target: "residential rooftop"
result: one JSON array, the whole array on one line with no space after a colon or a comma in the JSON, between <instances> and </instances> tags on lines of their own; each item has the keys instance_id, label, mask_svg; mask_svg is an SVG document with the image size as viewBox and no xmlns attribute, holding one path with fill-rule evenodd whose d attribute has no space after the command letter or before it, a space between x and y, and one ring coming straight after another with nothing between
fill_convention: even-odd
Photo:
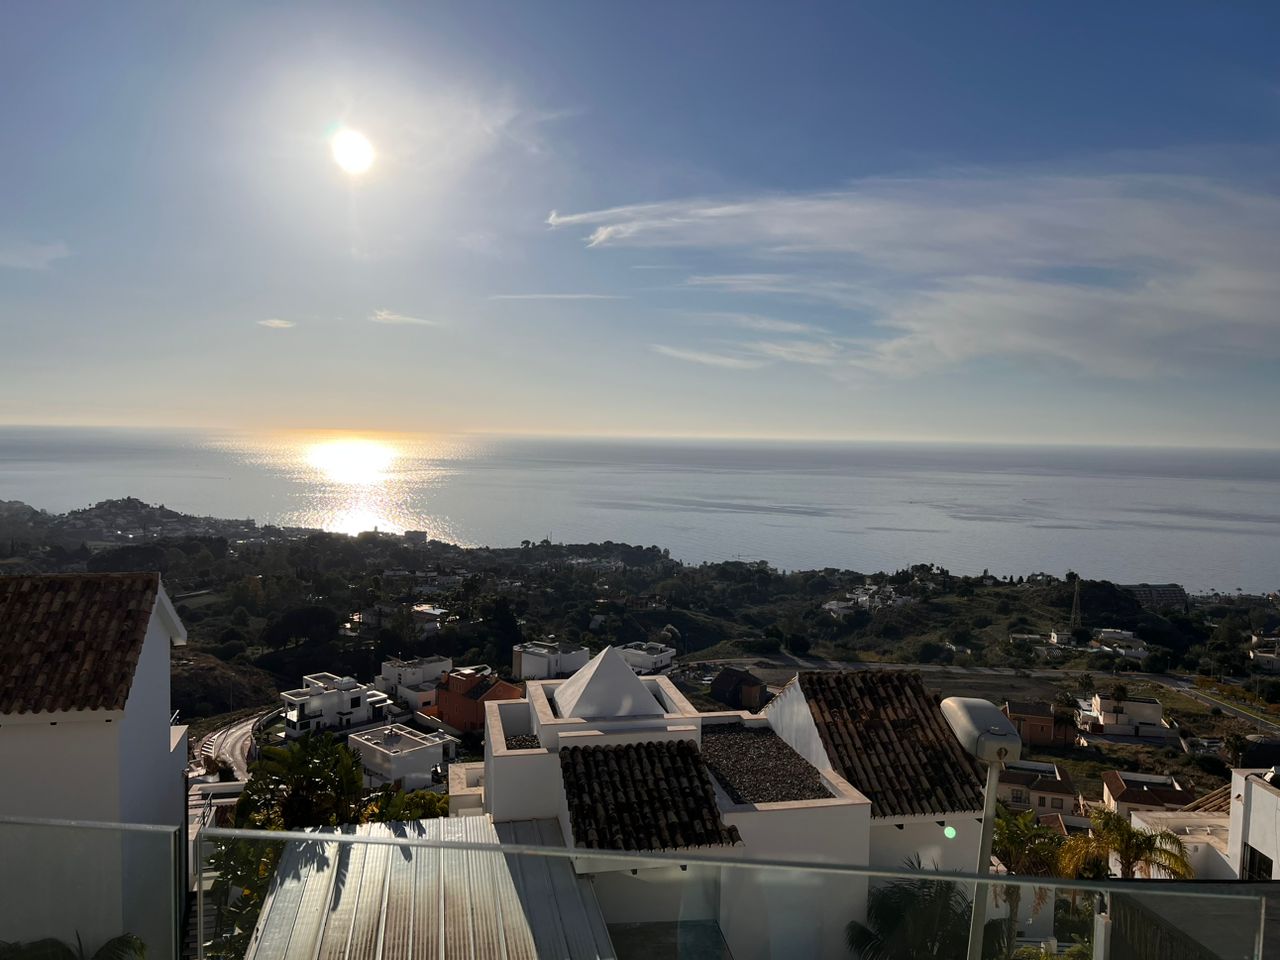
<instances>
[{"instance_id":1,"label":"residential rooftop","mask_svg":"<svg viewBox=\"0 0 1280 960\"><path fill-rule=\"evenodd\" d=\"M983 810L983 781L976 761L961 747L945 721L938 703L925 689L918 673L906 671L799 672L797 680L808 704L824 748L834 769L872 801L871 816L880 818Z\"/></svg>"},{"instance_id":2,"label":"residential rooftop","mask_svg":"<svg viewBox=\"0 0 1280 960\"><path fill-rule=\"evenodd\" d=\"M109 573L0 577L0 714L88 710L122 710L127 700L161 584L158 573Z\"/></svg>"},{"instance_id":3,"label":"residential rooftop","mask_svg":"<svg viewBox=\"0 0 1280 960\"><path fill-rule=\"evenodd\" d=\"M767 803L825 799L833 796L816 769L768 727L748 727L741 723L719 724L703 724L701 749L702 757L711 773L735 803Z\"/></svg>"},{"instance_id":4,"label":"residential rooftop","mask_svg":"<svg viewBox=\"0 0 1280 960\"><path fill-rule=\"evenodd\" d=\"M369 748L382 752L394 754L401 754L450 742L456 742L456 738L438 731L421 732L400 724L392 724L378 729L350 735L349 742L358 748Z\"/></svg>"},{"instance_id":5,"label":"residential rooftop","mask_svg":"<svg viewBox=\"0 0 1280 960\"><path fill-rule=\"evenodd\" d=\"M683 740L583 747L561 747L559 756L573 842L578 848L637 851L670 850L692 847L731 845L742 841L737 826L726 826L721 819L710 774L694 741Z\"/></svg>"}]
</instances>

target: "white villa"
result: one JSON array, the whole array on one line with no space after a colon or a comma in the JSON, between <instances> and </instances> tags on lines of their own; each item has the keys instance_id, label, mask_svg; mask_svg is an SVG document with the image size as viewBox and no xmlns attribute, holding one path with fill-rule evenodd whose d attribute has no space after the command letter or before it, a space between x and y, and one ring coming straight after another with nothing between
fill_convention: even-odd
<instances>
[{"instance_id":1,"label":"white villa","mask_svg":"<svg viewBox=\"0 0 1280 960\"><path fill-rule=\"evenodd\" d=\"M410 660L395 658L384 661L381 666L381 673L372 681L375 687L395 700L404 703L414 712L435 703L438 680L452 669L453 663L450 658L434 655Z\"/></svg>"},{"instance_id":2,"label":"white villa","mask_svg":"<svg viewBox=\"0 0 1280 960\"><path fill-rule=\"evenodd\" d=\"M1109 694L1095 693L1091 699L1079 701L1076 715L1078 728L1085 733L1115 735L1163 740L1176 736L1163 718L1163 709L1159 699L1143 697L1129 697L1119 700Z\"/></svg>"},{"instance_id":3,"label":"white villa","mask_svg":"<svg viewBox=\"0 0 1280 960\"><path fill-rule=\"evenodd\" d=\"M677 652L675 648L658 643L636 641L615 648L624 660L634 672L641 674L654 674L672 665Z\"/></svg>"},{"instance_id":4,"label":"white villa","mask_svg":"<svg viewBox=\"0 0 1280 960\"><path fill-rule=\"evenodd\" d=\"M401 724L393 724L388 726L350 735L347 746L358 752L365 771L365 786L377 787L394 783L406 792L432 785L432 770L453 758L459 741L453 737L438 731L423 733Z\"/></svg>"},{"instance_id":5,"label":"white villa","mask_svg":"<svg viewBox=\"0 0 1280 960\"><path fill-rule=\"evenodd\" d=\"M515 645L513 649L513 674L518 679L553 679L566 677L585 666L589 658L589 652L585 646L564 641L538 640Z\"/></svg>"},{"instance_id":6,"label":"white villa","mask_svg":"<svg viewBox=\"0 0 1280 960\"><path fill-rule=\"evenodd\" d=\"M388 695L371 684L361 684L351 677L339 677L330 673L319 673L305 676L303 688L281 692L281 698L285 705L285 739L295 739L308 733L329 729L338 730L368 725L384 719L391 700Z\"/></svg>"},{"instance_id":7,"label":"white villa","mask_svg":"<svg viewBox=\"0 0 1280 960\"><path fill-rule=\"evenodd\" d=\"M156 573L0 577L0 765L0 816L157 825L177 830L186 823L187 727L170 724L170 647L186 644L186 633ZM20 830L0 824L0 861L21 868L0 870L3 940L23 940L56 929L78 932L90 948L127 929L156 945L157 956L176 951L176 944L165 945L168 930L154 929L155 907L134 902L122 892L149 855L165 854L172 839L162 833L132 835L114 831ZM94 897L72 900L51 894L64 862L76 862L84 875L98 878Z\"/></svg>"}]
</instances>

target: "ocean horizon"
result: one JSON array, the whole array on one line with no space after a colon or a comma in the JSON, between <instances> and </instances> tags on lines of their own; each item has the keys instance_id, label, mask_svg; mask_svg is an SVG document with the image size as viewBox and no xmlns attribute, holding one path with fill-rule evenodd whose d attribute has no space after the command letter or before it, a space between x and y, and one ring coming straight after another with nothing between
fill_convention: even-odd
<instances>
[{"instance_id":1,"label":"ocean horizon","mask_svg":"<svg viewBox=\"0 0 1280 960\"><path fill-rule=\"evenodd\" d=\"M760 559L784 569L839 567L870 572L933 561L960 573L1024 574L1037 571L1127 582L1180 582L1192 590L1264 592L1280 587L1280 451L1183 448L702 439L610 439L408 435L312 431L265 433L0 426L0 497L59 513L115 497L134 496L188 513L343 531L416 529L461 545L509 546L545 538L560 542L620 541L665 547L684 562Z\"/></svg>"}]
</instances>

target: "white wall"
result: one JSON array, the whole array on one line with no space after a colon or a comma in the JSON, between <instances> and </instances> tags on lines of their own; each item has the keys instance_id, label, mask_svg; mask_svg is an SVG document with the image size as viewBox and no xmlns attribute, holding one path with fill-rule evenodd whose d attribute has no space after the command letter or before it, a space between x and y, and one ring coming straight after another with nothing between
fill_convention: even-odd
<instances>
[{"instance_id":1,"label":"white wall","mask_svg":"<svg viewBox=\"0 0 1280 960\"><path fill-rule=\"evenodd\" d=\"M120 822L179 825L185 817L185 755L174 757L170 751L170 638L158 615L152 615L119 729L120 747Z\"/></svg>"},{"instance_id":2,"label":"white wall","mask_svg":"<svg viewBox=\"0 0 1280 960\"><path fill-rule=\"evenodd\" d=\"M1260 780L1266 770L1232 770L1232 797L1241 796L1243 800L1231 803L1229 850L1230 863L1237 877L1243 864L1244 847L1246 843L1271 859L1273 864L1272 879L1280 879L1280 790Z\"/></svg>"},{"instance_id":3,"label":"white wall","mask_svg":"<svg viewBox=\"0 0 1280 960\"><path fill-rule=\"evenodd\" d=\"M872 819L870 834L870 862L872 866L904 870L905 860L918 853L922 869L931 870L936 865L939 870L973 873L977 866L981 829L980 816L971 813L967 815L941 815L931 818L909 818L900 820ZM957 834L954 839L947 839L938 820L956 828ZM896 823L903 823L903 829L897 829Z\"/></svg>"},{"instance_id":4,"label":"white wall","mask_svg":"<svg viewBox=\"0 0 1280 960\"><path fill-rule=\"evenodd\" d=\"M687 871L681 871L678 866L642 868L633 876L622 860L602 861L594 866L615 866L612 870L605 869L594 872L593 886L606 923L635 923L717 919L720 905L720 867L690 865Z\"/></svg>"},{"instance_id":5,"label":"white wall","mask_svg":"<svg viewBox=\"0 0 1280 960\"><path fill-rule=\"evenodd\" d=\"M721 870L720 927L735 960L761 960L777 956L847 958L844 929L850 920L865 918L867 881L863 876L747 866ZM758 804L754 810L737 809L724 812L724 823L738 827L745 843L732 851L747 859L797 859L855 865L866 865L869 854L869 804Z\"/></svg>"},{"instance_id":6,"label":"white wall","mask_svg":"<svg viewBox=\"0 0 1280 960\"><path fill-rule=\"evenodd\" d=\"M778 735L819 771L832 769L809 707L797 682L791 682L765 708L764 712L771 726Z\"/></svg>"},{"instance_id":7,"label":"white wall","mask_svg":"<svg viewBox=\"0 0 1280 960\"><path fill-rule=\"evenodd\" d=\"M118 750L122 713L115 711L80 711L71 713L47 713L0 717L0 771L0 815L106 822L120 822L120 764Z\"/></svg>"},{"instance_id":8,"label":"white wall","mask_svg":"<svg viewBox=\"0 0 1280 960\"><path fill-rule=\"evenodd\" d=\"M487 811L496 822L512 820L556 818L566 805L559 757L556 753L516 751L502 756L491 751L486 753L485 803Z\"/></svg>"}]
</instances>

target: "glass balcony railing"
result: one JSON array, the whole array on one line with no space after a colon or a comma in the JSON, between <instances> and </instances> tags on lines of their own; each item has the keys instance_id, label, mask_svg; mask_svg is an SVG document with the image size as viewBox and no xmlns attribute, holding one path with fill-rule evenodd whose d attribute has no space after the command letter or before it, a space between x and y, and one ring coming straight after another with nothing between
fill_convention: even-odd
<instances>
[{"instance_id":1,"label":"glass balcony railing","mask_svg":"<svg viewBox=\"0 0 1280 960\"><path fill-rule=\"evenodd\" d=\"M175 831L162 828L0 819L0 942L30 943L52 936L91 957L112 939L129 934L145 945L145 960L198 957L213 960L425 960L429 958L735 958L966 958L969 951L975 885L985 914L977 937L983 957L1063 957L1080 960L1251 960L1262 956L1265 884L1164 882L1147 880L1087 882L1047 878L972 877L927 870L853 868L816 863L746 862L738 848L658 854L591 853L563 848L556 820L493 824L484 816L470 816L293 833L206 828L197 835L190 860Z\"/></svg>"},{"instance_id":2,"label":"glass balcony railing","mask_svg":"<svg viewBox=\"0 0 1280 960\"><path fill-rule=\"evenodd\" d=\"M76 957L81 944L85 958L92 958L107 942L126 936L144 946L147 960L162 960L180 955L183 916L188 888L185 853L177 828L11 818L0 818L0 943L25 944L51 938L64 942ZM136 951L113 955L119 960L137 957ZM30 955L55 960L57 955L47 951ZM17 960L29 955L20 952L11 955Z\"/></svg>"}]
</instances>

